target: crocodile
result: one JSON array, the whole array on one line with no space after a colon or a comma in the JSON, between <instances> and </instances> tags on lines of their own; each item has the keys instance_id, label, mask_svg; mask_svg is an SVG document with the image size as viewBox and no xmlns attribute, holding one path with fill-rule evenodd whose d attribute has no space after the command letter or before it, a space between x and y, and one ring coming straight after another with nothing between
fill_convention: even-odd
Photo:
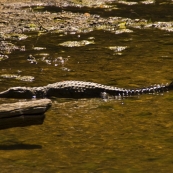
<instances>
[{"instance_id":1,"label":"crocodile","mask_svg":"<svg viewBox=\"0 0 173 173\"><path fill-rule=\"evenodd\" d=\"M89 98L100 97L104 99L109 97L110 96L114 97L118 96L122 97L134 95L139 95L145 93L157 93L162 92L169 91L173 89L173 81L169 84L163 85L156 85L143 88L135 89L127 89L104 85L92 82L76 81L61 81L63 82L59 82L51 84L41 87L12 87L5 91L1 92L0 93L0 98L28 98L26 99L35 98L49 98L53 97L66 98Z\"/></svg>"}]
</instances>

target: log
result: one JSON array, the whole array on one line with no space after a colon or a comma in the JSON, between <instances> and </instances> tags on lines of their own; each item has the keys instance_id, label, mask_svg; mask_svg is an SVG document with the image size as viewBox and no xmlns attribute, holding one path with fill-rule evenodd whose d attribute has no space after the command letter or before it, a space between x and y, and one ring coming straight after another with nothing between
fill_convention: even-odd
<instances>
[{"instance_id":1,"label":"log","mask_svg":"<svg viewBox=\"0 0 173 173\"><path fill-rule=\"evenodd\" d=\"M38 100L33 100L29 101L12 103L8 104L1 104L0 107L0 130L14 127L21 127L33 125L39 125L43 124L45 117L44 113L51 107L52 103L50 99L42 99Z\"/></svg>"}]
</instances>

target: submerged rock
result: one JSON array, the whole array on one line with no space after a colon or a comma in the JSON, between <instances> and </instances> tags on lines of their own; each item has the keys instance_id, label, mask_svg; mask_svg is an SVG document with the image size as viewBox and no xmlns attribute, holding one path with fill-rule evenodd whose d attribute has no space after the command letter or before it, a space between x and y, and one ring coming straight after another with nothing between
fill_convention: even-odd
<instances>
[{"instance_id":1,"label":"submerged rock","mask_svg":"<svg viewBox=\"0 0 173 173\"><path fill-rule=\"evenodd\" d=\"M19 40L24 40L28 38L28 36L24 34L14 33L12 34L7 34L5 35L5 39L17 40L21 41Z\"/></svg>"},{"instance_id":2,"label":"submerged rock","mask_svg":"<svg viewBox=\"0 0 173 173\"><path fill-rule=\"evenodd\" d=\"M114 51L115 52L120 52L126 49L128 46L112 46L108 47L109 49Z\"/></svg>"},{"instance_id":3,"label":"submerged rock","mask_svg":"<svg viewBox=\"0 0 173 173\"><path fill-rule=\"evenodd\" d=\"M35 47L32 49L37 50L43 50L47 48L43 47Z\"/></svg>"},{"instance_id":4,"label":"submerged rock","mask_svg":"<svg viewBox=\"0 0 173 173\"><path fill-rule=\"evenodd\" d=\"M24 76L13 74L2 74L1 76L2 78L11 79L15 79L23 81L32 82L33 82L35 78L32 76Z\"/></svg>"},{"instance_id":5,"label":"submerged rock","mask_svg":"<svg viewBox=\"0 0 173 173\"><path fill-rule=\"evenodd\" d=\"M10 54L12 51L20 49L19 48L19 47L10 42L6 41L0 41L0 53L5 54Z\"/></svg>"},{"instance_id":6,"label":"submerged rock","mask_svg":"<svg viewBox=\"0 0 173 173\"><path fill-rule=\"evenodd\" d=\"M80 41L67 41L59 44L60 46L71 47L78 47L85 46L91 44L95 44L93 40L87 41L89 40L84 40Z\"/></svg>"},{"instance_id":7,"label":"submerged rock","mask_svg":"<svg viewBox=\"0 0 173 173\"><path fill-rule=\"evenodd\" d=\"M116 34L128 33L132 33L133 31L134 30L126 29L119 29L121 30L116 30L115 33Z\"/></svg>"},{"instance_id":8,"label":"submerged rock","mask_svg":"<svg viewBox=\"0 0 173 173\"><path fill-rule=\"evenodd\" d=\"M8 55L4 55L0 54L0 61L8 59L10 57Z\"/></svg>"}]
</instances>

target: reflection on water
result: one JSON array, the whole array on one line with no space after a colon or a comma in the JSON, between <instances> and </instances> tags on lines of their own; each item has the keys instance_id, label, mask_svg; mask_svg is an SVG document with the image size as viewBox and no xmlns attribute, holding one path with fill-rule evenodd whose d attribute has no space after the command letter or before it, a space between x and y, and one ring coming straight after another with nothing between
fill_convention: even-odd
<instances>
[{"instance_id":1,"label":"reflection on water","mask_svg":"<svg viewBox=\"0 0 173 173\"><path fill-rule=\"evenodd\" d=\"M173 111L172 107L173 99L173 91L165 93L156 93L152 95L144 95L115 100L109 100L105 102L100 99L70 99L52 98L53 104L51 109L47 112L45 121L43 125L21 128L16 128L0 131L0 159L1 169L4 173L13 172L92 172L111 172L115 173L128 172L169 172L173 168L172 164L173 160L172 152L173 148ZM0 75L7 74L14 74L22 76L34 76L34 82L22 81L15 78L0 78L0 91L12 86L41 86L64 80L78 80L91 81L109 85L114 85L119 87L134 88L161 83L171 82L173 79L172 75L173 53L172 45L173 41L173 33L154 29L148 29L142 30L132 28L133 32L118 34L102 31L94 31L90 33L78 35L66 35L50 34L39 37L28 38L27 40L22 40L19 44L26 44L26 52L13 52L8 59L0 62ZM89 40L89 38L94 38L94 44L74 48L61 46L59 44L69 41L73 41ZM37 59L37 64L29 63L26 58L31 54ZM36 47L46 47L46 49L37 50L32 48L32 43ZM64 63L57 63L55 60L69 59ZM9 100L1 99L0 102L9 102ZM127 48L122 50L117 51L117 48ZM16 101L11 98L10 102ZM49 60L50 64L44 61Z\"/></svg>"},{"instance_id":2,"label":"reflection on water","mask_svg":"<svg viewBox=\"0 0 173 173\"><path fill-rule=\"evenodd\" d=\"M28 150L39 149L43 148L39 145L35 145L25 144L14 144L10 145L4 144L5 145L0 145L0 150L21 150L19 149L24 150Z\"/></svg>"}]
</instances>

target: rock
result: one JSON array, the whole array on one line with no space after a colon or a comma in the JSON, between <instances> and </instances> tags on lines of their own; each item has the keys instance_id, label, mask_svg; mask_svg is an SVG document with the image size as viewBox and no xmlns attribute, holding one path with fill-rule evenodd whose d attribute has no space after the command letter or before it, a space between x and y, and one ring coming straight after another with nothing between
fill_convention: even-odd
<instances>
[{"instance_id":1,"label":"rock","mask_svg":"<svg viewBox=\"0 0 173 173\"><path fill-rule=\"evenodd\" d=\"M0 130L15 127L21 127L33 125L38 125L43 124L45 116L44 113L50 108L52 104L51 100L47 99L39 99L41 100L36 100L21 102L12 103L8 104L1 104L0 107Z\"/></svg>"}]
</instances>

